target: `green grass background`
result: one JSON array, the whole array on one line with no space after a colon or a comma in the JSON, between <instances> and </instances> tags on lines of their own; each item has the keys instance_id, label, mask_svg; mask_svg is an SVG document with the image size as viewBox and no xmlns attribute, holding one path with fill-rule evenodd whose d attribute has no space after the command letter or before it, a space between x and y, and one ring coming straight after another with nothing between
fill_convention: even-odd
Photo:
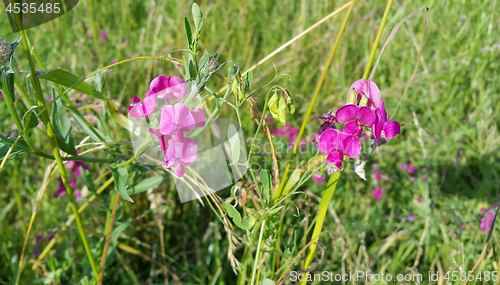
<instances>
[{"instance_id":1,"label":"green grass background","mask_svg":"<svg viewBox=\"0 0 500 285\"><path fill-rule=\"evenodd\" d=\"M480 228L480 208L488 209L500 200L499 128L500 118L500 8L496 1L394 1L382 39L386 39L391 27L421 5L429 6L431 15L420 66L414 81L395 116L403 125L401 135L370 155L367 167L367 181L362 181L352 172L344 175L338 185L324 228L332 234L323 236L314 265L320 270L340 272L343 267L362 268L366 262L373 272L409 273L421 244L422 252L416 270L424 275L424 285L430 270L450 270L457 263L470 270L480 254L487 236ZM183 21L190 13L191 1L93 1L93 11L85 0L63 17L29 30L30 39L48 69L60 67L83 77L115 59L119 61L130 57L169 55L182 58L183 52L173 50L186 47ZM206 18L199 45L210 53L221 52L220 62L230 60L246 69L303 30L344 4L340 1L322 1L218 0L198 2ZM190 272L208 284L234 284L236 278L227 259L228 241L212 211L196 202L181 204L170 178L158 188L169 207L163 219L167 255L177 263L167 260L169 271L183 284L197 284ZM11 284L17 266L32 208L48 162L28 154L8 161L0 177L0 284ZM278 72L277 82L286 87L296 100L297 112L288 119L291 126L300 126L344 15L340 13L255 70L253 86L265 85ZM72 225L41 264L31 257L34 248L44 246L33 241L37 234L57 233L71 214L67 198L52 199L58 183L54 178L39 211L26 253L28 261L21 278L22 284L42 284L48 274L55 276L52 284L85 284L81 279L88 270L76 227ZM313 114L322 114L343 105L349 85L361 77L385 7L384 1L361 1L356 5L315 106ZM393 111L413 71L423 30L424 12L402 26L383 55L374 80L380 88L389 114ZM106 87L125 115L127 104L133 96L144 96L150 80L160 74L177 75L182 73L169 62L146 60L120 65L106 76ZM133 197L136 203L122 203L117 220L131 223L118 240L161 262L158 229L151 213L140 217L150 206L145 193ZM163 282L163 271L153 262L117 249L120 254L109 259L105 277L108 284L159 284ZM292 258L303 247L304 227L315 214L314 207L324 188L311 182L300 189L307 192L294 198L303 207L299 212L291 206L284 227L285 239L281 249L288 247ZM82 215L95 256L99 256L108 200L107 193L90 206ZM498 270L500 239L495 228L485 257L478 270L489 271ZM382 201L376 201L371 194L377 183L373 177L373 163L379 164L384 178L381 187L387 192ZM0 102L0 131L5 134L13 129L13 123L4 103ZM11 42L19 36L11 32L4 10L0 14L0 35ZM110 133L115 141L129 141L129 131L110 121ZM399 168L401 163L414 164L418 170L417 182L410 183L409 174ZM246 107L242 113L246 136L250 136L256 129ZM90 169L94 179L107 170L105 165L92 164ZM47 149L48 139L38 130L35 142L40 148ZM308 136L313 134L320 123L313 117L305 131ZM22 52L16 51L19 70L27 70ZM215 76L209 85L215 90L226 84ZM262 274L275 279L269 264L265 264ZM102 28L107 34L107 44L101 43L99 33ZM414 222L404 222L408 213L417 216ZM366 245L367 261L357 259L364 256L362 245ZM228 107L222 117L235 117ZM223 198L230 197L229 190L217 193ZM289 154L285 149L278 157L285 160ZM415 124L415 117L422 128L421 136ZM87 98L79 106L94 103ZM427 217L430 226L423 237ZM240 258L244 250L238 249L235 257ZM84 135L75 131L75 137L82 139ZM427 203L415 202L422 196ZM264 91L255 95L263 100ZM427 183L421 181L424 176L430 177ZM18 99L17 107L26 109ZM44 85L45 91L50 94L49 85ZM300 260L292 269L300 269ZM455 250L464 253L452 256ZM334 211L340 220L333 218Z\"/></svg>"}]
</instances>

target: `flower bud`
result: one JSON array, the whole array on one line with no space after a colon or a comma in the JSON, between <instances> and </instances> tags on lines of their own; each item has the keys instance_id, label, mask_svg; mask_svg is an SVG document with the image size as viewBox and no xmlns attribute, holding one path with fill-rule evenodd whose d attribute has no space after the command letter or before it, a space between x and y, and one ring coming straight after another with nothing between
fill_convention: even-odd
<instances>
[{"instance_id":1,"label":"flower bud","mask_svg":"<svg viewBox=\"0 0 500 285\"><path fill-rule=\"evenodd\" d=\"M11 47L9 43L3 38L0 37L0 66L2 66L7 62L9 61L11 54Z\"/></svg>"},{"instance_id":2,"label":"flower bud","mask_svg":"<svg viewBox=\"0 0 500 285\"><path fill-rule=\"evenodd\" d=\"M367 97L363 95L360 101L359 106L362 107L366 107L368 103L368 99Z\"/></svg>"},{"instance_id":3,"label":"flower bud","mask_svg":"<svg viewBox=\"0 0 500 285\"><path fill-rule=\"evenodd\" d=\"M275 115L278 111L278 106L279 98L277 92L274 92L273 96L269 99L268 104L268 108L269 106L270 111L274 118L276 118Z\"/></svg>"},{"instance_id":4,"label":"flower bud","mask_svg":"<svg viewBox=\"0 0 500 285\"><path fill-rule=\"evenodd\" d=\"M286 94L285 97L289 113L293 115L295 111L294 101L293 97L292 97L287 89L284 90L286 90Z\"/></svg>"},{"instance_id":5,"label":"flower bud","mask_svg":"<svg viewBox=\"0 0 500 285\"><path fill-rule=\"evenodd\" d=\"M277 114L277 118L284 126L286 123L286 112L288 108L288 106L285 98L281 97L279 101L279 105Z\"/></svg>"},{"instance_id":6,"label":"flower bud","mask_svg":"<svg viewBox=\"0 0 500 285\"><path fill-rule=\"evenodd\" d=\"M350 95L349 93L348 99L346 104L357 104L357 95L358 95L356 91L353 89L352 91L351 89Z\"/></svg>"}]
</instances>

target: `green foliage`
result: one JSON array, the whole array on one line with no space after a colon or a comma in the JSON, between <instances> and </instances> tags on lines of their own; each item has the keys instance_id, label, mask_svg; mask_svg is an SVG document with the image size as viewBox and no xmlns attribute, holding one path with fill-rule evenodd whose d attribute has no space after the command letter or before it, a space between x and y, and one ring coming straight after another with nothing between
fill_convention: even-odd
<instances>
[{"instance_id":1,"label":"green foliage","mask_svg":"<svg viewBox=\"0 0 500 285\"><path fill-rule=\"evenodd\" d=\"M112 172L114 178L115 188L119 195L125 200L130 202L134 202L129 195L127 191L127 182L129 175L127 169L124 167L119 167L117 168L111 168Z\"/></svg>"},{"instance_id":2,"label":"green foliage","mask_svg":"<svg viewBox=\"0 0 500 285\"><path fill-rule=\"evenodd\" d=\"M61 99L54 100L52 111L51 122L54 132L56 135L58 145L61 149L67 153L75 156L78 155L74 144L74 140L71 134L72 126L68 119L68 117L66 113Z\"/></svg>"},{"instance_id":3,"label":"green foliage","mask_svg":"<svg viewBox=\"0 0 500 285\"><path fill-rule=\"evenodd\" d=\"M54 69L56 70L41 71L37 71L37 77L43 79L59 84L60 84L83 93L93 96L97 98L105 100L106 99L102 93L91 86L85 82L80 80L77 76L69 72L65 71L61 69ZM103 87L101 86L99 89Z\"/></svg>"}]
</instances>

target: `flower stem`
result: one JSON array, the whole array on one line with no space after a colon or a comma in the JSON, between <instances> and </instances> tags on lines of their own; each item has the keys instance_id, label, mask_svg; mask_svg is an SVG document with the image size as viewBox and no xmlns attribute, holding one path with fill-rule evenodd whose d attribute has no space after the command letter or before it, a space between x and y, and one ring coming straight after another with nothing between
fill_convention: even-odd
<instances>
[{"instance_id":1,"label":"flower stem","mask_svg":"<svg viewBox=\"0 0 500 285\"><path fill-rule=\"evenodd\" d=\"M265 227L265 224L266 220L264 219L262 223L261 230L259 238L258 246L255 258L255 261L252 275L251 284L252 285L254 284L256 269L258 265L261 266L257 263L259 263L259 257L261 245L262 240Z\"/></svg>"},{"instance_id":2,"label":"flower stem","mask_svg":"<svg viewBox=\"0 0 500 285\"><path fill-rule=\"evenodd\" d=\"M75 200L74 194L69 184L65 166L60 154L55 134L50 121L49 115L45 112L41 112L41 118L46 127L48 136L49 136L53 154L56 160L61 177L70 201L71 206L80 234L86 253L89 259L89 262L96 277L98 276L98 270L89 246ZM30 68L30 79L33 85L38 105L43 109L45 106L45 100L43 96L41 86L35 70L35 66L30 51L27 37L23 29L22 21L19 14L15 14L16 20L22 40L24 49ZM20 273L22 264L20 260L20 266L16 280L16 284L19 284ZM28 232L25 240L27 240L29 232ZM34 214L32 218L34 220Z\"/></svg>"},{"instance_id":3,"label":"flower stem","mask_svg":"<svg viewBox=\"0 0 500 285\"><path fill-rule=\"evenodd\" d=\"M115 219L117 207L121 199L119 197L118 198L116 193L115 192L112 198L113 202L113 206L111 216L109 222L106 227L107 229L106 234L105 243L103 251L102 256L100 267L98 282L97 284L100 285L102 284L102 282L105 266L107 254L109 246L111 239L111 233L113 228L113 224Z\"/></svg>"},{"instance_id":4,"label":"flower stem","mask_svg":"<svg viewBox=\"0 0 500 285\"><path fill-rule=\"evenodd\" d=\"M391 8L393 0L388 0L386 7L381 23L371 50L369 58L366 66L364 71L363 78L367 79L377 48L378 45L387 19L388 17L389 12Z\"/></svg>"},{"instance_id":5,"label":"flower stem","mask_svg":"<svg viewBox=\"0 0 500 285\"><path fill-rule=\"evenodd\" d=\"M326 77L327 73L337 49L344 31L346 27L354 6L357 0L352 1L346 16L338 34L327 61L317 86L310 104L301 126L299 133L298 133L296 142L293 148L292 153L288 162L286 166L285 172L279 186L273 194L272 199L276 202L278 197L280 197L284 188L286 184L292 161L295 157L300 141L304 132L310 116L314 107L315 102L318 96L319 92Z\"/></svg>"}]
</instances>

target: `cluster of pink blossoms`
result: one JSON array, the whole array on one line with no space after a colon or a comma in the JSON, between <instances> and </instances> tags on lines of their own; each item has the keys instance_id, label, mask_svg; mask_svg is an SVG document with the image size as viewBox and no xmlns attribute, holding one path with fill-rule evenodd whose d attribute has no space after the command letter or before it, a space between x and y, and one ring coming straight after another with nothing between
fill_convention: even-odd
<instances>
[{"instance_id":1,"label":"cluster of pink blossoms","mask_svg":"<svg viewBox=\"0 0 500 285\"><path fill-rule=\"evenodd\" d=\"M393 138L400 133L400 124L396 121L389 120L378 86L372 80L359 79L350 86L347 97L347 104L341 107L334 113L330 112L322 116L316 117L325 120L316 134L314 143L319 144L320 151L328 155L326 159L327 163L332 164L337 169L341 169L344 156L352 158L357 158L361 151L361 144L359 138L364 131L364 127L371 128L371 138L374 145L377 146L384 144L388 140ZM346 123L341 131L336 128L336 123Z\"/></svg>"},{"instance_id":2,"label":"cluster of pink blossoms","mask_svg":"<svg viewBox=\"0 0 500 285\"><path fill-rule=\"evenodd\" d=\"M495 213L494 209L498 207L499 206L495 205L491 208L493 209L485 210L486 209L481 209L480 212L483 216L481 220L480 227L482 231L486 233L489 232L489 231L492 226L493 221L495 217Z\"/></svg>"},{"instance_id":3,"label":"cluster of pink blossoms","mask_svg":"<svg viewBox=\"0 0 500 285\"><path fill-rule=\"evenodd\" d=\"M149 90L143 102L136 95L131 101L129 108L129 113L131 117L137 118L141 117L146 118L155 112L160 111L160 125L158 129L153 128L149 128L149 132L155 136L160 142L160 148L165 154L164 168L172 168L177 177L182 177L186 170L186 166L195 162L198 154L198 146L194 140L184 136L184 133L191 131L196 127L205 127L205 114L202 108L196 109L187 107L184 103L172 103L182 99L186 94L186 84L181 78L174 76L169 77L161 75L155 78L150 84ZM162 99L166 101L168 105L163 106L161 110L156 108L156 99Z\"/></svg>"}]
</instances>

